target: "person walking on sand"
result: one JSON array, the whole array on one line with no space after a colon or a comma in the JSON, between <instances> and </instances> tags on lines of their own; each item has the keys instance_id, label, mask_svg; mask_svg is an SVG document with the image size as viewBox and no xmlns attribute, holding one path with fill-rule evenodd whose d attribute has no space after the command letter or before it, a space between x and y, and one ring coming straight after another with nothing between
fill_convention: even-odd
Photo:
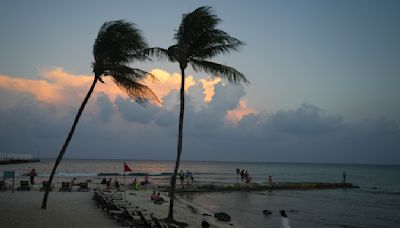
<instances>
[{"instance_id":1,"label":"person walking on sand","mask_svg":"<svg viewBox=\"0 0 400 228\"><path fill-rule=\"evenodd\" d=\"M193 176L192 172L188 170L187 169L186 174L187 184L193 184L194 179Z\"/></svg>"},{"instance_id":2,"label":"person walking on sand","mask_svg":"<svg viewBox=\"0 0 400 228\"><path fill-rule=\"evenodd\" d=\"M281 224L280 228L291 228L289 224L289 220L288 218L285 210L281 210L280 212L281 216Z\"/></svg>"},{"instance_id":3,"label":"person walking on sand","mask_svg":"<svg viewBox=\"0 0 400 228\"><path fill-rule=\"evenodd\" d=\"M244 169L242 169L240 173L242 183L243 181L244 183Z\"/></svg>"},{"instance_id":4,"label":"person walking on sand","mask_svg":"<svg viewBox=\"0 0 400 228\"><path fill-rule=\"evenodd\" d=\"M183 170L181 170L179 174L180 182L181 182L182 190L184 187L184 180L185 176Z\"/></svg>"},{"instance_id":5,"label":"person walking on sand","mask_svg":"<svg viewBox=\"0 0 400 228\"><path fill-rule=\"evenodd\" d=\"M33 185L34 183L34 177L37 176L36 170L34 168L29 172L30 180L30 184Z\"/></svg>"}]
</instances>

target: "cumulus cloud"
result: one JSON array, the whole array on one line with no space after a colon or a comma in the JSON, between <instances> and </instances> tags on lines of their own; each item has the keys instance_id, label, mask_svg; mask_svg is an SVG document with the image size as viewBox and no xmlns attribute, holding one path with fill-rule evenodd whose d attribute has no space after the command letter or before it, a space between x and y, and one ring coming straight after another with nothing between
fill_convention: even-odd
<instances>
[{"instance_id":1,"label":"cumulus cloud","mask_svg":"<svg viewBox=\"0 0 400 228\"><path fill-rule=\"evenodd\" d=\"M82 99L86 94L93 80L93 76L89 75L77 75L66 72L61 68L55 68L51 69L41 69L40 71L41 79L29 79L21 77L16 77L5 75L0 75L0 88L11 92L20 93L25 93L31 95L40 102L56 105L64 104L71 104L77 100ZM94 99L97 99L99 93L105 93L113 102L118 97L127 97L127 95L122 91L107 77L104 84L100 83L97 85L93 95Z\"/></svg>"},{"instance_id":2,"label":"cumulus cloud","mask_svg":"<svg viewBox=\"0 0 400 228\"><path fill-rule=\"evenodd\" d=\"M398 122L384 118L379 118L350 123L338 115L333 115L312 104L303 104L293 110L283 110L273 113L257 113L245 104L246 91L242 86L225 85L218 81L207 81L207 89L204 82L197 83L194 79L187 87L184 129L184 144L183 159L255 161L377 163L400 163L400 127ZM161 72L160 81L166 82L166 88L156 88L163 100L163 107L150 104L143 106L133 102L118 88L112 89L113 83L99 84L99 89L93 96L90 103L91 108L85 109L66 157L104 158L175 159L178 116L179 109L178 96L179 85L177 75ZM0 151L11 152L35 152L40 149L42 156L55 157L67 134L82 98L91 82L91 77L82 75L76 78L72 75L61 70L44 71L41 80L22 79L1 75L0 92L7 97L11 94L16 94L19 99L14 105L0 106ZM50 100L34 87L42 83L45 90L61 96ZM17 90L33 96L20 96ZM63 110L58 110L57 105L66 106ZM68 99L76 99L68 104ZM68 79L74 81L68 84Z\"/></svg>"}]
</instances>

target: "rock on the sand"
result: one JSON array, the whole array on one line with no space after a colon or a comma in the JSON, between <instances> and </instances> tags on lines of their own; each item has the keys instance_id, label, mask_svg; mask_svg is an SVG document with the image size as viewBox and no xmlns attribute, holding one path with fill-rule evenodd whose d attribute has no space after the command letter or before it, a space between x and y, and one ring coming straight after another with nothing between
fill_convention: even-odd
<instances>
[{"instance_id":1,"label":"rock on the sand","mask_svg":"<svg viewBox=\"0 0 400 228\"><path fill-rule=\"evenodd\" d=\"M216 218L218 219L216 220L227 222L231 221L231 218L229 214L222 212L217 212L219 213L215 213L214 216Z\"/></svg>"},{"instance_id":2,"label":"rock on the sand","mask_svg":"<svg viewBox=\"0 0 400 228\"><path fill-rule=\"evenodd\" d=\"M273 212L267 209L265 209L264 211L263 209L263 214L266 215L271 215L272 213Z\"/></svg>"}]
</instances>

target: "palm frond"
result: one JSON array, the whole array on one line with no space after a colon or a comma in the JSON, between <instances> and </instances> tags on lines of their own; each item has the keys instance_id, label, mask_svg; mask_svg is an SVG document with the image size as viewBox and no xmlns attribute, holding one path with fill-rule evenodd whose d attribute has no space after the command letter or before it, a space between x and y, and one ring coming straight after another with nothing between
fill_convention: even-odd
<instances>
[{"instance_id":1,"label":"palm frond","mask_svg":"<svg viewBox=\"0 0 400 228\"><path fill-rule=\"evenodd\" d=\"M147 48L147 45L140 31L136 27L136 25L122 20L112 21L104 23L100 29L93 47L93 53L95 61L93 64L93 71L99 76L109 69L104 68L118 62L119 65L128 64L132 60L146 60L145 56L138 54L143 49Z\"/></svg>"},{"instance_id":2,"label":"palm frond","mask_svg":"<svg viewBox=\"0 0 400 228\"><path fill-rule=\"evenodd\" d=\"M125 76L113 77L112 76L113 81L117 84L117 86L124 90L129 96L130 98L135 100L136 102L140 104L144 104L150 101L160 104L161 103L158 98L156 94L148 87L134 80L134 78L127 75L123 75Z\"/></svg>"},{"instance_id":3,"label":"palm frond","mask_svg":"<svg viewBox=\"0 0 400 228\"><path fill-rule=\"evenodd\" d=\"M141 54L147 56L155 57L157 58L161 58L168 57L168 50L161 48L157 47L153 47L151 48L147 48L141 51Z\"/></svg>"},{"instance_id":4,"label":"palm frond","mask_svg":"<svg viewBox=\"0 0 400 228\"><path fill-rule=\"evenodd\" d=\"M235 69L231 67L212 62L208 61L195 59L190 59L190 63L194 70L197 71L201 70L214 76L218 76L226 79L230 82L233 83L238 84L242 82L246 84L247 85L251 84L250 83L245 76L245 75Z\"/></svg>"},{"instance_id":5,"label":"palm frond","mask_svg":"<svg viewBox=\"0 0 400 228\"><path fill-rule=\"evenodd\" d=\"M104 23L99 32L93 47L93 53L95 61L93 64L93 70L96 76L102 82L102 76L111 76L115 83L121 88L126 91L129 96L140 104L150 101L160 103L154 92L146 86L138 83L149 76L153 81L157 80L155 76L145 71L138 69L134 69L128 66L129 63L134 60L140 61L149 60L148 52L142 51L147 49L147 44L135 24L121 20Z\"/></svg>"},{"instance_id":6,"label":"palm frond","mask_svg":"<svg viewBox=\"0 0 400 228\"><path fill-rule=\"evenodd\" d=\"M221 21L216 14L212 11L212 7L204 6L198 8L192 12L187 14L183 15L182 21L175 35L175 39L177 40L178 44L186 43L194 41L199 35L208 30L214 29Z\"/></svg>"},{"instance_id":7,"label":"palm frond","mask_svg":"<svg viewBox=\"0 0 400 228\"><path fill-rule=\"evenodd\" d=\"M211 58L220 54L226 54L232 51L237 51L240 46L244 45L244 43L238 39L232 37L227 33L218 29L214 29L216 30L209 31L202 34L193 44L191 48L191 56L197 58L205 59L206 58Z\"/></svg>"}]
</instances>

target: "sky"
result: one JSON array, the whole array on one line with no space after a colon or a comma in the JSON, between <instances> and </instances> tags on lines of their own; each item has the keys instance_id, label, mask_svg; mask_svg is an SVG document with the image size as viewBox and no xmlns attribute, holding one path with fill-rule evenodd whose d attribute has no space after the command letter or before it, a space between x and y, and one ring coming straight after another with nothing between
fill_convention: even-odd
<instances>
[{"instance_id":1,"label":"sky","mask_svg":"<svg viewBox=\"0 0 400 228\"><path fill-rule=\"evenodd\" d=\"M183 14L188 13L201 6L210 6L223 21L218 27L246 43L239 51L212 59L213 61L232 66L246 75L251 85L234 85L206 73L187 70L186 103L182 160L252 161L269 162L308 162L372 164L400 164L400 25L400 1L322 1L316 0L286 1L99 1L40 1L3 0L0 10L0 152L38 154L42 157L56 157L72 124L73 120L93 78L91 66L93 61L92 48L100 26L106 21L123 19L136 24L142 32L150 47L168 47L174 43L173 36L180 23ZM176 146L178 126L178 91L180 83L179 65L162 59L144 63L133 63L133 66L151 72L159 78L159 83L145 82L161 99L162 105L149 104L144 107L136 104L109 80L97 86L83 114L65 158L98 158L174 160L176 156Z\"/></svg>"}]
</instances>

